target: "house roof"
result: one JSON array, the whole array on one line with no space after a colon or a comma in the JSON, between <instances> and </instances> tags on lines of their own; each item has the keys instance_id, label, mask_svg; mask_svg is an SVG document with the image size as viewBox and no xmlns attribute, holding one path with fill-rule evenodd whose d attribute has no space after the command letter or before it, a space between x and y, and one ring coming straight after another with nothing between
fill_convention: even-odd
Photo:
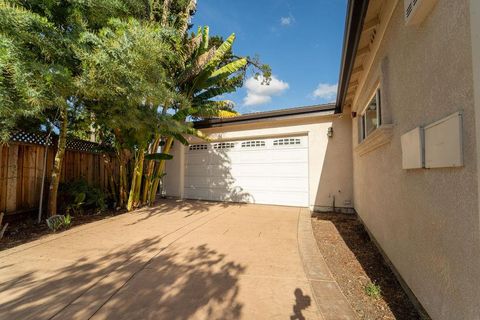
<instances>
[{"instance_id":1,"label":"house roof","mask_svg":"<svg viewBox=\"0 0 480 320\"><path fill-rule=\"evenodd\" d=\"M339 84L336 103L335 112L340 113L343 111L343 107L353 69L356 54L362 31L363 26L369 3L369 0L349 0L347 9L347 13L345 25L344 38L342 56L339 79Z\"/></svg>"},{"instance_id":2,"label":"house roof","mask_svg":"<svg viewBox=\"0 0 480 320\"><path fill-rule=\"evenodd\" d=\"M255 122L262 120L274 120L288 117L301 116L311 116L315 114L324 114L335 110L335 103L328 103L330 104L325 104L292 108L269 111L244 114L239 116L229 118L213 119L202 120L193 122L195 128L199 129L206 128L219 127L237 124L245 124Z\"/></svg>"}]
</instances>

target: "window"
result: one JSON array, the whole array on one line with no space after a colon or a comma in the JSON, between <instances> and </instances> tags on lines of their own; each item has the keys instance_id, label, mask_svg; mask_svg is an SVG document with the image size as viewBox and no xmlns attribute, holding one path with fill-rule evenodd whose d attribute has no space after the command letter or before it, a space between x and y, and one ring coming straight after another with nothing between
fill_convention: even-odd
<instances>
[{"instance_id":1,"label":"window","mask_svg":"<svg viewBox=\"0 0 480 320\"><path fill-rule=\"evenodd\" d=\"M191 145L189 146L189 150L207 150L207 147L209 147L205 144L194 144L196 145Z\"/></svg>"},{"instance_id":2,"label":"window","mask_svg":"<svg viewBox=\"0 0 480 320\"><path fill-rule=\"evenodd\" d=\"M241 147L242 148L248 148L261 147L265 147L265 141L257 140L259 141L248 141L242 142Z\"/></svg>"},{"instance_id":3,"label":"window","mask_svg":"<svg viewBox=\"0 0 480 320\"><path fill-rule=\"evenodd\" d=\"M234 143L223 142L221 143L217 143L213 145L214 149L230 149L234 147Z\"/></svg>"},{"instance_id":4,"label":"window","mask_svg":"<svg viewBox=\"0 0 480 320\"><path fill-rule=\"evenodd\" d=\"M374 95L365 108L361 114L359 126L359 137L360 142L367 138L370 135L381 125L381 108L380 93L380 89L377 89Z\"/></svg>"},{"instance_id":5,"label":"window","mask_svg":"<svg viewBox=\"0 0 480 320\"><path fill-rule=\"evenodd\" d=\"M300 139L296 138L283 138L285 139L280 139L274 140L273 144L274 146L285 145L300 145L301 143Z\"/></svg>"}]
</instances>

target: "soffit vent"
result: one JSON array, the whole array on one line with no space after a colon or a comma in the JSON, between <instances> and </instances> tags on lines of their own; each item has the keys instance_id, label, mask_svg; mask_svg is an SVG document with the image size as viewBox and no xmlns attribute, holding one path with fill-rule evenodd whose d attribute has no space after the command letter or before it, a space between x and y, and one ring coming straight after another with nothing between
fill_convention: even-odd
<instances>
[{"instance_id":1,"label":"soffit vent","mask_svg":"<svg viewBox=\"0 0 480 320\"><path fill-rule=\"evenodd\" d=\"M405 21L406 25L417 25L423 22L425 18L426 18L433 8L437 1L438 0L404 0L404 11Z\"/></svg>"}]
</instances>

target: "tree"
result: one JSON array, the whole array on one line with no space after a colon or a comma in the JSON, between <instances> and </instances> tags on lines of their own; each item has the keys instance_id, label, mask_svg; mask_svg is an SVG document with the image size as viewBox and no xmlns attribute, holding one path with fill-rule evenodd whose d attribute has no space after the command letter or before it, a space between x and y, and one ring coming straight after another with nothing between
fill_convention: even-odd
<instances>
[{"instance_id":1,"label":"tree","mask_svg":"<svg viewBox=\"0 0 480 320\"><path fill-rule=\"evenodd\" d=\"M210 38L208 27L198 29L197 34L188 37L184 40L185 45L181 48L185 48L182 53L184 60L183 68L175 73L173 77L179 94L186 99L188 103L173 104L172 108L175 112L174 119L182 123L188 119L230 117L237 115L233 103L227 100L218 100L218 97L231 92L242 86L249 66L257 67L264 75L264 79L269 79L271 74L269 65L261 65L258 61L254 61L247 57L238 57L233 55L232 48L235 38L235 34L230 35L225 41L221 42L221 38ZM160 180L164 173L166 159L161 159L154 170L149 166L145 183L143 200L149 198L149 204L153 202L158 189ZM170 134L166 131L163 153L169 153L174 139L184 144L188 144L187 140L180 134ZM193 129L186 134L202 135Z\"/></svg>"},{"instance_id":2,"label":"tree","mask_svg":"<svg viewBox=\"0 0 480 320\"><path fill-rule=\"evenodd\" d=\"M59 136L50 185L48 209L50 215L56 214L56 201L62 163L65 149L68 126L68 109L76 103L84 103L77 96L77 89L74 79L81 74L81 61L76 54L83 32L94 32L104 27L110 19L134 17L141 19L149 19L152 15L153 1L109 0L86 1L82 0L59 1L25 0L11 0L0 2L0 79L0 125L1 123L0 135L4 142L8 139L12 128L17 127L21 119L42 119L45 125L53 124L57 128Z\"/></svg>"},{"instance_id":3,"label":"tree","mask_svg":"<svg viewBox=\"0 0 480 320\"><path fill-rule=\"evenodd\" d=\"M175 57L174 45L175 41L172 37L174 30L160 27L158 24L130 19L128 22L113 20L97 34L93 33L84 33L83 40L85 49L78 55L82 58L83 73L79 81L82 96L91 101L87 109L95 115L95 121L112 132L114 137L122 167L122 185L119 197L121 207L125 204L125 196L127 176L125 170L128 160L126 155L134 153L135 163L127 206L130 210L139 200L143 169L145 150L154 136L159 134L162 127L169 126L169 122L175 121L171 116L161 112L164 101L179 100L167 72L167 68L173 68L178 61Z\"/></svg>"},{"instance_id":4,"label":"tree","mask_svg":"<svg viewBox=\"0 0 480 320\"><path fill-rule=\"evenodd\" d=\"M20 127L23 121L34 127L53 126L59 135L49 194L49 215L56 214L57 192L68 133L85 138L92 127L101 141L111 141L115 146L120 163L120 179L118 188L111 182L112 193L118 192L119 204L130 209L154 199L174 139L186 144L186 135L204 136L188 123L188 119L232 116L236 114L232 102L218 99L221 95L234 91L242 85L248 67L253 66L263 72L265 80L269 78L269 67L247 57L236 57L232 52L234 34L224 41L217 37L210 37L208 28L202 28L195 34L189 35L190 19L196 9L196 0L95 0L46 1L42 0L13 0L0 2L0 129L0 137L5 141L12 129Z\"/></svg>"}]
</instances>

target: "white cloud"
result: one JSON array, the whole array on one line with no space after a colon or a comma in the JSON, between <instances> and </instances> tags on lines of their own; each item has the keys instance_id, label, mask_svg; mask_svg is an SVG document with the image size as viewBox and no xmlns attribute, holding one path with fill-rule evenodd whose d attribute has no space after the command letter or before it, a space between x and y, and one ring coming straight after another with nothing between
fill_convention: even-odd
<instances>
[{"instance_id":1,"label":"white cloud","mask_svg":"<svg viewBox=\"0 0 480 320\"><path fill-rule=\"evenodd\" d=\"M289 84L273 76L269 84L262 84L263 77L262 79L261 75L257 80L253 77L248 78L245 83L245 87L247 90L247 94L243 101L245 106L248 106L264 104L270 102L272 98L272 96L281 94L281 93L289 88Z\"/></svg>"},{"instance_id":2,"label":"white cloud","mask_svg":"<svg viewBox=\"0 0 480 320\"><path fill-rule=\"evenodd\" d=\"M291 25L294 21L294 18L291 16L287 16L289 17L281 17L280 20L280 24L283 26L287 26Z\"/></svg>"},{"instance_id":3,"label":"white cloud","mask_svg":"<svg viewBox=\"0 0 480 320\"><path fill-rule=\"evenodd\" d=\"M317 87L313 92L312 94L313 98L318 98L327 102L333 102L336 98L338 85L336 84L320 83Z\"/></svg>"}]
</instances>

